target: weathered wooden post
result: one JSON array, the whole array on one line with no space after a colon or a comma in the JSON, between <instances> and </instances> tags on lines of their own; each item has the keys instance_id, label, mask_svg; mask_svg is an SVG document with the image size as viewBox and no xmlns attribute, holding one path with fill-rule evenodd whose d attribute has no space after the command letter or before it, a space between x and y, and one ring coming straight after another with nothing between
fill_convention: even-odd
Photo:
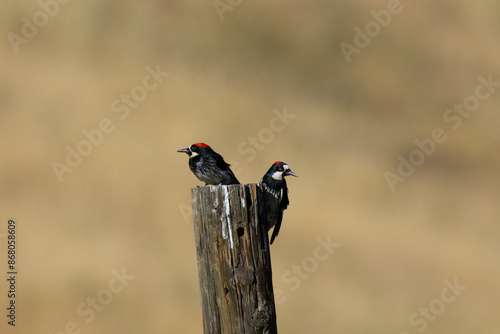
<instances>
[{"instance_id":1,"label":"weathered wooden post","mask_svg":"<svg viewBox=\"0 0 500 334\"><path fill-rule=\"evenodd\" d=\"M262 333L269 334L277 334L276 317L272 280L272 274L267 231L259 217L259 206L262 196L259 186L255 184L245 185L211 186L195 188L191 190L194 227L202 305L204 334Z\"/></svg>"}]
</instances>

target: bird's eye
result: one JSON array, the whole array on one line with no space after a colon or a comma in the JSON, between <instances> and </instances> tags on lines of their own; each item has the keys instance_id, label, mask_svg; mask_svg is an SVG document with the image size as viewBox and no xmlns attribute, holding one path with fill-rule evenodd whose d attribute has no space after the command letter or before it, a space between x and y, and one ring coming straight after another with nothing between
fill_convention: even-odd
<instances>
[{"instance_id":1,"label":"bird's eye","mask_svg":"<svg viewBox=\"0 0 500 334\"><path fill-rule=\"evenodd\" d=\"M282 166L278 166L278 170L279 172L283 172L284 171L284 167Z\"/></svg>"},{"instance_id":2,"label":"bird's eye","mask_svg":"<svg viewBox=\"0 0 500 334\"><path fill-rule=\"evenodd\" d=\"M190 149L192 152L196 152L198 149L198 147L194 145L193 144L190 148Z\"/></svg>"}]
</instances>

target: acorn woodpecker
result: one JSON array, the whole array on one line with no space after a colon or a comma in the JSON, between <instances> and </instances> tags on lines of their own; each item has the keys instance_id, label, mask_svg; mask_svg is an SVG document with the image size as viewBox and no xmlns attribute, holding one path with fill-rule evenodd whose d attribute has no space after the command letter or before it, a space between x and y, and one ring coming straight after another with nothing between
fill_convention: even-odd
<instances>
[{"instance_id":1,"label":"acorn woodpecker","mask_svg":"<svg viewBox=\"0 0 500 334\"><path fill-rule=\"evenodd\" d=\"M176 151L188 154L189 158L189 167L199 180L203 181L207 185L219 185L240 184L231 170L228 164L224 161L223 157L214 151L209 145L202 143L196 143L187 148Z\"/></svg>"},{"instance_id":2,"label":"acorn woodpecker","mask_svg":"<svg viewBox=\"0 0 500 334\"><path fill-rule=\"evenodd\" d=\"M272 244L279 232L283 216L283 212L289 204L287 182L286 184L285 176L291 175L297 177L299 177L291 171L289 165L283 162L279 161L273 164L259 183L263 191L264 199L264 209L266 214L268 231L274 226L270 244Z\"/></svg>"}]
</instances>

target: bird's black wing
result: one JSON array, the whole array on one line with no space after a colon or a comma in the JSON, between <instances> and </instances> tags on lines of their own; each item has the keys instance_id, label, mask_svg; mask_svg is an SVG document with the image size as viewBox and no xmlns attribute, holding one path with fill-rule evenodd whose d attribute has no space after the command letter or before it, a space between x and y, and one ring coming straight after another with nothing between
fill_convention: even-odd
<instances>
[{"instance_id":1,"label":"bird's black wing","mask_svg":"<svg viewBox=\"0 0 500 334\"><path fill-rule=\"evenodd\" d=\"M289 205L288 190L285 179L284 181L283 179L284 185L283 183L282 198L280 208L278 211L278 214L276 224L273 230L273 231L270 244L271 243L272 244L275 238L278 236L282 221L283 217L283 212L287 207Z\"/></svg>"},{"instance_id":2,"label":"bird's black wing","mask_svg":"<svg viewBox=\"0 0 500 334\"><path fill-rule=\"evenodd\" d=\"M276 225L274 227L271 239L270 244L272 244L275 238L278 236L281 225L283 214L283 212L281 212L277 215L279 215Z\"/></svg>"},{"instance_id":3,"label":"bird's black wing","mask_svg":"<svg viewBox=\"0 0 500 334\"><path fill-rule=\"evenodd\" d=\"M213 152L213 156L216 162L218 168L220 168L221 170L225 170L231 165L225 162L223 157L219 154L217 152Z\"/></svg>"},{"instance_id":4,"label":"bird's black wing","mask_svg":"<svg viewBox=\"0 0 500 334\"><path fill-rule=\"evenodd\" d=\"M287 208L289 204L288 192L288 188L286 182L286 181L283 177L283 187L282 202L281 200L282 205L281 209L283 210L287 209Z\"/></svg>"},{"instance_id":5,"label":"bird's black wing","mask_svg":"<svg viewBox=\"0 0 500 334\"><path fill-rule=\"evenodd\" d=\"M240 184L240 182L239 182L230 168L230 164L226 163L221 155L215 152L214 157L218 168L223 171L226 171L230 179L227 184Z\"/></svg>"}]
</instances>

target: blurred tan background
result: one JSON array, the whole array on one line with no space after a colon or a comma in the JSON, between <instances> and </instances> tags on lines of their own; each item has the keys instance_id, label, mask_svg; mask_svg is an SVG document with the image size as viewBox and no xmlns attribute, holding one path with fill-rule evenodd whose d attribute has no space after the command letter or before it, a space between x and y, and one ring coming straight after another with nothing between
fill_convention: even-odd
<instances>
[{"instance_id":1,"label":"blurred tan background","mask_svg":"<svg viewBox=\"0 0 500 334\"><path fill-rule=\"evenodd\" d=\"M190 216L190 189L201 184L188 169L187 156L175 152L195 142L206 142L232 163L242 183L258 182L273 161L284 160L300 178L288 180L291 202L280 234L272 248L274 287L281 293L277 311L279 333L496 333L500 330L499 197L500 90L481 88L482 94L490 93L469 116L447 123L443 118L447 109L466 101L473 103L480 76L500 82L500 4L490 1L402 1L386 27L369 22L392 1L234 1L213 2L123 1L73 1L46 8L54 15L42 14L40 2L3 2L1 14L0 132L2 136L0 250L5 264L7 220L13 216L18 224L18 316L15 330L6 324L6 281L1 282L1 333L175 333L202 333L202 323L194 240ZM434 129L441 128L446 137L404 183L398 182L392 191L383 173L398 173L399 155L407 159L417 147L414 141L429 138ZM103 120L109 130L73 170L56 176L54 162L66 165L67 148L86 150L84 131L98 128ZM340 47L342 42L355 46L355 27L362 29L372 28L369 44L351 54L349 63ZM148 69L168 72L150 92L141 88ZM327 238L341 245L325 258L315 258L315 249ZM455 295L446 285L445 280L467 286ZM114 276L124 270L129 279L122 288ZM119 100L132 93L142 101L128 104ZM274 120L277 112L290 115L286 122ZM40 25L36 33L27 25L34 20ZM2 264L2 278L8 269Z\"/></svg>"}]
</instances>

